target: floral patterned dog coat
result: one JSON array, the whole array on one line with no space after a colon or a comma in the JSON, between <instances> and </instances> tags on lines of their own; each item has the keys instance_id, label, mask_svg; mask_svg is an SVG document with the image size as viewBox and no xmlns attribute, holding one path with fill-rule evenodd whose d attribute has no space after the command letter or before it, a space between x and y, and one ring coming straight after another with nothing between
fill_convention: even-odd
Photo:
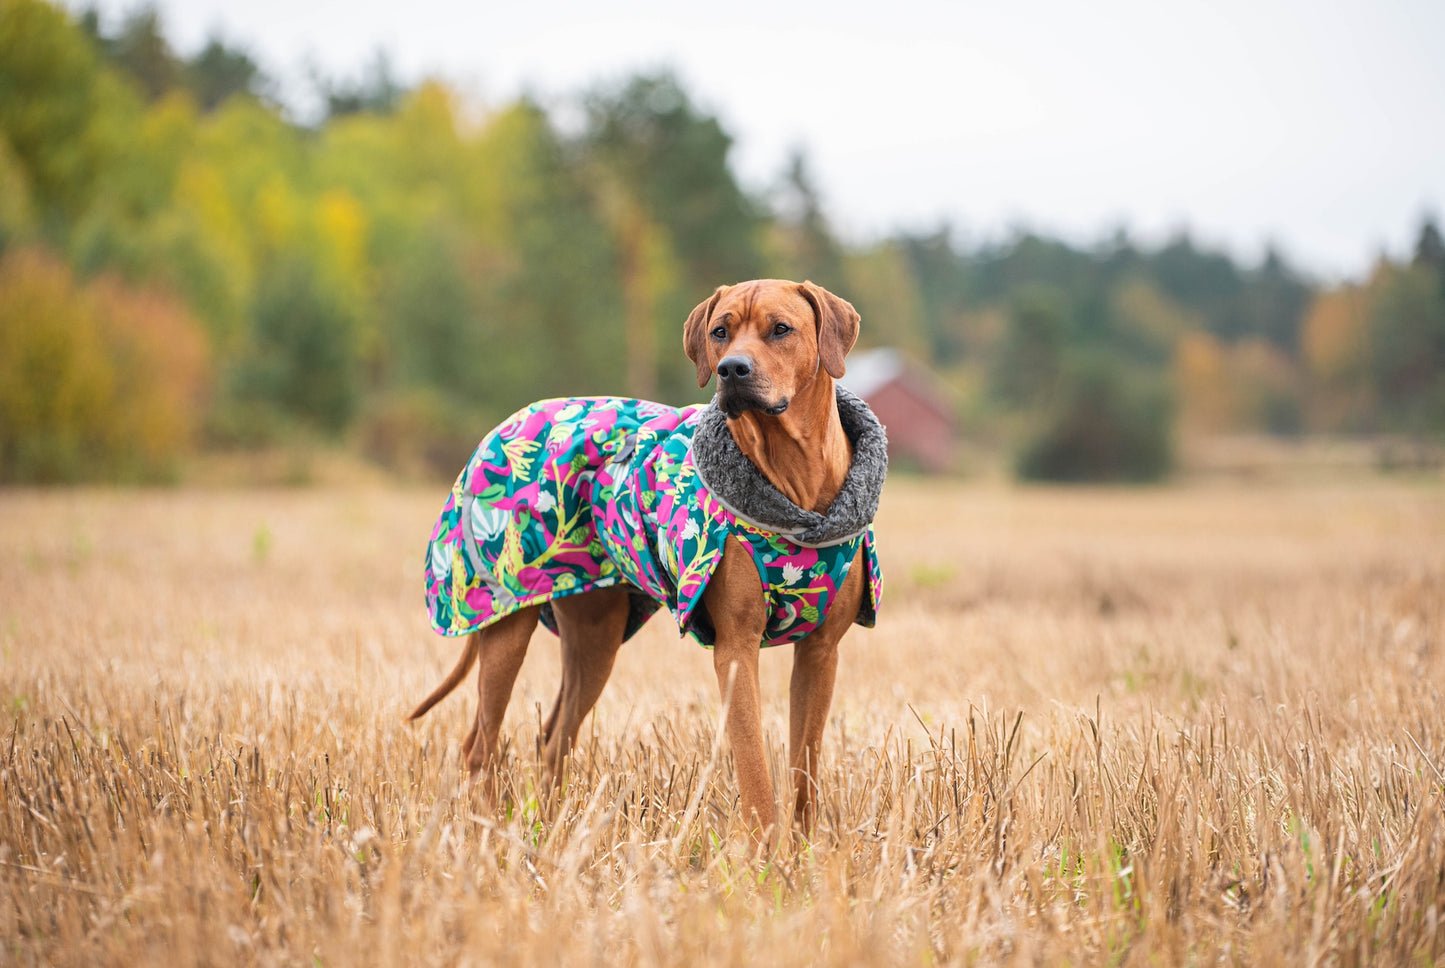
<instances>
[{"instance_id":1,"label":"floral patterned dog coat","mask_svg":"<svg viewBox=\"0 0 1445 968\"><path fill-rule=\"evenodd\" d=\"M840 505L852 513L840 522L797 508L777 491L737 449L715 404L676 408L629 398L580 398L545 400L517 412L485 437L455 483L431 536L426 565L426 598L433 627L442 634L461 635L486 626L521 608L541 604L543 624L556 631L550 601L568 595L625 583L633 589L625 637L629 637L663 604L675 614L679 629L706 645L713 644L715 630L699 603L730 536L740 539L756 566L770 606L763 646L797 641L818 627L856 559L867 570L868 588L856 622L873 626L882 585L870 524L887 459L882 429L861 401L839 388L840 415L857 453L867 453L873 464L855 459ZM742 512L741 505L763 507L770 525Z\"/></svg>"}]
</instances>

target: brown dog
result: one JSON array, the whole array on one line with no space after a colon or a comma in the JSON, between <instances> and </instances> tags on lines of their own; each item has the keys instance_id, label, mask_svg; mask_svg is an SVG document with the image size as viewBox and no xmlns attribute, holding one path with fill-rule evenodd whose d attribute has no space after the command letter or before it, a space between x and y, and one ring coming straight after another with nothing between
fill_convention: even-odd
<instances>
[{"instance_id":1,"label":"brown dog","mask_svg":"<svg viewBox=\"0 0 1445 968\"><path fill-rule=\"evenodd\" d=\"M719 288L690 314L684 329L684 345L702 387L719 375L717 402L737 447L779 492L802 510L825 513L844 488L854 451L840 419L834 380L844 374L844 359L856 340L860 318L850 304L812 283L760 280ZM754 562L741 542L729 539L701 599L714 632L714 666L720 688L729 699L727 725L744 813L763 837L775 827L775 803L763 742L757 662L771 608ZM629 618L629 587L621 585L554 599L549 603L561 641L564 679L543 731L544 766L555 778L608 679ZM807 831L813 827L815 773L834 686L840 638L859 615L866 589L864 567L850 567L820 623L796 643L790 691L790 743L795 819ZM410 715L415 720L454 688L479 659L479 709L463 749L469 771L490 780L497 762L500 725L540 610L536 605L512 612L471 634L460 662L442 685Z\"/></svg>"}]
</instances>

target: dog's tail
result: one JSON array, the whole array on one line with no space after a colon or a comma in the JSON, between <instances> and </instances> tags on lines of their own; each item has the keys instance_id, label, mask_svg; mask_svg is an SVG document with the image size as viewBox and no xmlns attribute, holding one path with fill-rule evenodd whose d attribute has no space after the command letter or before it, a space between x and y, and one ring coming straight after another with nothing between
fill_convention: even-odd
<instances>
[{"instance_id":1,"label":"dog's tail","mask_svg":"<svg viewBox=\"0 0 1445 968\"><path fill-rule=\"evenodd\" d=\"M456 666L443 682L407 717L409 721L414 721L426 713L459 685L477 659L479 652L479 634L474 632L467 637L462 654Z\"/></svg>"}]
</instances>

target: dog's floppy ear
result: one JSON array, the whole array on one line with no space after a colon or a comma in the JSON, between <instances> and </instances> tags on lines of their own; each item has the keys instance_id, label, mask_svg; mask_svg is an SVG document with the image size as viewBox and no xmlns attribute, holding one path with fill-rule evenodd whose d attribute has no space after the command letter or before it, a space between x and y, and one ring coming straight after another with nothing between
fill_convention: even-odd
<instances>
[{"instance_id":1,"label":"dog's floppy ear","mask_svg":"<svg viewBox=\"0 0 1445 968\"><path fill-rule=\"evenodd\" d=\"M855 343L859 332L860 316L851 303L806 280L799 287L801 294L812 306L817 317L819 357L824 368L834 379L842 377L846 372L845 358Z\"/></svg>"},{"instance_id":2,"label":"dog's floppy ear","mask_svg":"<svg viewBox=\"0 0 1445 968\"><path fill-rule=\"evenodd\" d=\"M707 357L706 340L709 322L714 308L719 298L729 287L720 285L709 298L705 300L692 310L684 326L684 346L687 356L697 366L697 378L699 388L706 386L711 379L713 371Z\"/></svg>"}]
</instances>

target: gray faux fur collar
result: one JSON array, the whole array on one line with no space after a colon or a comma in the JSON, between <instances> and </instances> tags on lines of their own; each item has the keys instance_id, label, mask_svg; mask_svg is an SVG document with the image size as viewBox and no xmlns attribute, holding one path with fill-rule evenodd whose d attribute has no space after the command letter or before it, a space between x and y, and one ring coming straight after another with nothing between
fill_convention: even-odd
<instances>
[{"instance_id":1,"label":"gray faux fur collar","mask_svg":"<svg viewBox=\"0 0 1445 968\"><path fill-rule=\"evenodd\" d=\"M853 461L840 493L824 515L800 508L779 491L740 450L727 427L727 417L714 400L702 414L691 446L701 483L732 513L766 530L787 536L793 542L811 548L840 543L862 534L874 520L887 468L886 431L864 401L838 384L836 391L840 422L854 449Z\"/></svg>"}]
</instances>

